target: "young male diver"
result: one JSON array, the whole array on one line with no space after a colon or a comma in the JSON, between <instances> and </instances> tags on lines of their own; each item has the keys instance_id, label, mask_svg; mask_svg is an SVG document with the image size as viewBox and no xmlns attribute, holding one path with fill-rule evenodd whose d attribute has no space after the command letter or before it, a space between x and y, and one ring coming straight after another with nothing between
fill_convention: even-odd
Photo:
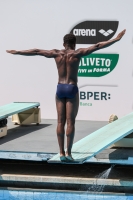
<instances>
[{"instance_id":1,"label":"young male diver","mask_svg":"<svg viewBox=\"0 0 133 200\"><path fill-rule=\"evenodd\" d=\"M103 48L105 48L117 42L122 38L125 33L126 30L123 30L123 31L119 33L117 37L114 39L103 42L100 42L90 47L86 48L80 48L76 50L75 51L76 45L76 37L72 34L68 34L64 36L64 45L63 43L64 48L63 50L59 50L55 49L51 50L47 50L35 49L18 51L14 50L7 50L7 53L29 56L34 56L38 55L43 56L49 58L54 58L56 63L59 79L58 77L58 82L56 94L56 105L58 117L57 131L58 145L59 143L60 153L60 160L65 162L69 162L73 161L72 154L71 156L71 151L73 143L75 130L75 119L77 115L78 111L79 103L79 97L77 83L77 77L79 65L80 60L82 56L86 56L94 52ZM67 146L66 151L65 153L64 146L64 140L65 130L64 128L66 122L67 124L66 134L67 140Z\"/></svg>"}]
</instances>

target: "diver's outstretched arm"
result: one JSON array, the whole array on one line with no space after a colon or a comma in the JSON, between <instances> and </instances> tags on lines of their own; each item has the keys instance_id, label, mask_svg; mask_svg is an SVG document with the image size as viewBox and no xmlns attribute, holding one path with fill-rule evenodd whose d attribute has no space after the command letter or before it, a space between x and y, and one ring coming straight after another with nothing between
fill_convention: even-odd
<instances>
[{"instance_id":1,"label":"diver's outstretched arm","mask_svg":"<svg viewBox=\"0 0 133 200\"><path fill-rule=\"evenodd\" d=\"M10 53L16 55L32 56L41 55L39 56L44 56L48 58L55 58L57 56L58 52L59 51L55 49L51 50L47 50L35 49L31 49L29 50L24 50L20 51L12 50L6 50L7 53Z\"/></svg>"},{"instance_id":2,"label":"diver's outstretched arm","mask_svg":"<svg viewBox=\"0 0 133 200\"><path fill-rule=\"evenodd\" d=\"M81 48L79 49L75 52L77 56L81 57L84 56L88 55L95 51L100 50L100 49L108 47L117 42L122 38L126 31L126 29L123 30L123 31L119 33L117 37L114 39L103 42L100 42L88 48Z\"/></svg>"}]
</instances>

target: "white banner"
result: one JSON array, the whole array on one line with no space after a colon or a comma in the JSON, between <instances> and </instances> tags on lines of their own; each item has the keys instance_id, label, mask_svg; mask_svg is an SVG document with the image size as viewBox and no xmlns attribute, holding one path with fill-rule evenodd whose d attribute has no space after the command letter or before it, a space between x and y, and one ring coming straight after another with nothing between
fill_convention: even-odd
<instances>
[{"instance_id":1,"label":"white banner","mask_svg":"<svg viewBox=\"0 0 133 200\"><path fill-rule=\"evenodd\" d=\"M58 82L58 74L54 60L39 56L24 56L7 54L6 49L22 50L35 48L42 49L63 49L63 36L73 31L79 39L76 48L88 47L101 39L105 40L116 37L119 32L126 28L128 30L122 40L108 48L95 52L97 54L81 60L78 81L80 100L79 112L77 118L80 120L108 120L111 114L115 114L121 117L133 111L133 55L133 31L132 27L133 11L132 13L133 3L129 0L120 0L114 1L98 0L85 0L81 1L77 0L69 0L65 1L59 0L54 1L40 0L29 1L25 0L2 0L0 3L0 68L1 75L0 82L0 106L14 101L31 102L41 102L41 108L42 118L49 119L57 119L55 100L56 86ZM91 39L83 42L82 37L94 37L93 42ZM84 21L82 28L78 25ZM106 24L106 21L111 22Z\"/></svg>"}]
</instances>

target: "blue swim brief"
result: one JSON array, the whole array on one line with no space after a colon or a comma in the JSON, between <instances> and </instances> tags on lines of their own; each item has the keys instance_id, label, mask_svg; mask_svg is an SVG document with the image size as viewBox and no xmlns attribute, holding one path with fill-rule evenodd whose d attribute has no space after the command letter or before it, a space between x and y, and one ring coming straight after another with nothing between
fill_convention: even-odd
<instances>
[{"instance_id":1,"label":"blue swim brief","mask_svg":"<svg viewBox=\"0 0 133 200\"><path fill-rule=\"evenodd\" d=\"M78 87L76 85L70 84L59 84L57 85L57 89L56 93L57 97L61 99L62 98L66 98L70 99L74 98L78 91Z\"/></svg>"}]
</instances>

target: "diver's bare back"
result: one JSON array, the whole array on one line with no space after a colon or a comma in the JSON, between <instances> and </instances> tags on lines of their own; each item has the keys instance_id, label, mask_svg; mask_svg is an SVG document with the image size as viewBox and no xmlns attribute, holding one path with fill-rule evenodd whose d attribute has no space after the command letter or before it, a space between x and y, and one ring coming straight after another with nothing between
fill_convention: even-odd
<instances>
[{"instance_id":1,"label":"diver's bare back","mask_svg":"<svg viewBox=\"0 0 133 200\"><path fill-rule=\"evenodd\" d=\"M113 44L121 39L125 33L126 30L124 29L123 31L119 33L117 37L114 39L103 42L100 42L88 48L82 48L77 50L73 49L56 50L54 58L55 58L56 63L58 71L59 79L59 81L57 82L64 84L73 84L77 85L77 76L80 59L83 55L84 56L88 55L100 49L105 48Z\"/></svg>"},{"instance_id":2,"label":"diver's bare back","mask_svg":"<svg viewBox=\"0 0 133 200\"><path fill-rule=\"evenodd\" d=\"M56 50L57 52L57 56L55 57L55 61L57 66L59 78L58 83L65 84L73 84L77 85L77 76L78 70L80 59L77 55L76 57L76 51L74 50L67 50L63 49L65 50Z\"/></svg>"}]
</instances>

